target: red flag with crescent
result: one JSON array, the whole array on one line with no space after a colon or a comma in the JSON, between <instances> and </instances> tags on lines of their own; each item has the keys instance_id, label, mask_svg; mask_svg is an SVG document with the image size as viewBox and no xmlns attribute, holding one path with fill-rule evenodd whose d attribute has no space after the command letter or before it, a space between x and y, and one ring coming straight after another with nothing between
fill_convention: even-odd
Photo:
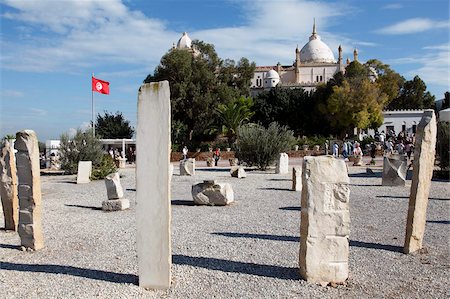
<instances>
[{"instance_id":1,"label":"red flag with crescent","mask_svg":"<svg viewBox=\"0 0 450 299\"><path fill-rule=\"evenodd\" d=\"M95 91L104 94L109 94L109 82L98 79L97 79L94 77L92 77L92 91Z\"/></svg>"}]
</instances>

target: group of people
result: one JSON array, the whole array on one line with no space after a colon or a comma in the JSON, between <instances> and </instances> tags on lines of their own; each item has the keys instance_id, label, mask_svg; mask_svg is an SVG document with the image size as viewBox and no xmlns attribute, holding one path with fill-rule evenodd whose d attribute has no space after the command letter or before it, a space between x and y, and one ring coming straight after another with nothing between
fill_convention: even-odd
<instances>
[{"instance_id":1,"label":"group of people","mask_svg":"<svg viewBox=\"0 0 450 299\"><path fill-rule=\"evenodd\" d=\"M217 147L213 154L213 158L215 162L215 166L218 166L218 162L220 159L220 148ZM184 146L182 150L183 157L183 161L184 160L188 159L188 151L189 153L187 146Z\"/></svg>"},{"instance_id":2,"label":"group of people","mask_svg":"<svg viewBox=\"0 0 450 299\"><path fill-rule=\"evenodd\" d=\"M406 154L409 161L411 159L411 155L414 150L414 134L409 134L402 132L397 135L396 136L395 131L392 130L386 135L383 130L381 133L375 132L375 139L378 140L383 147L385 154L392 154L397 153L401 155Z\"/></svg>"}]
</instances>

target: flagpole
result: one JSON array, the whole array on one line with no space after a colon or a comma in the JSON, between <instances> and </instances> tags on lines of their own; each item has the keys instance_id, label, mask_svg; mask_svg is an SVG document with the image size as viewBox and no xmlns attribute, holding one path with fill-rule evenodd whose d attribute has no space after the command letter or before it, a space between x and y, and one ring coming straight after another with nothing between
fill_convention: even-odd
<instances>
[{"instance_id":1,"label":"flagpole","mask_svg":"<svg viewBox=\"0 0 450 299\"><path fill-rule=\"evenodd\" d=\"M94 103L95 105L94 100L94 92L91 86L92 98L92 122L93 136L95 139L95 124L94 120L95 112ZM92 80L94 76L94 73L92 73L91 84L92 86Z\"/></svg>"}]
</instances>

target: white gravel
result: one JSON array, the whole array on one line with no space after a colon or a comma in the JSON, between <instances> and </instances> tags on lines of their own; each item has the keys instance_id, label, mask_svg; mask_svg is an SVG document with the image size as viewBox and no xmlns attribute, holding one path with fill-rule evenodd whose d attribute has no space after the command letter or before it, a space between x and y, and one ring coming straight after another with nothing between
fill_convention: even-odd
<instances>
[{"instance_id":1,"label":"white gravel","mask_svg":"<svg viewBox=\"0 0 450 299\"><path fill-rule=\"evenodd\" d=\"M409 255L401 253L404 239L410 180L407 187L381 187L380 168L374 170L378 177L366 176L364 167L349 167L351 187L350 277L347 286L323 287L300 280L298 269L300 206L300 192L291 191L291 174L281 175L272 172L248 171L246 179L231 178L228 167L212 168L197 168L195 177L178 176L178 164L175 169L172 181L172 249L173 253L172 286L168 291L146 291L137 285L137 268L135 218L135 186L134 167L121 170L125 196L131 200L131 210L109 213L101 211L101 202L106 199L106 190L103 180L81 185L74 184L75 176L42 176L43 206L43 225L46 248L35 252L18 251L20 240L16 233L0 230L0 298L318 298L449 298L450 187L448 182L433 181L427 215L428 219L424 244L429 253ZM235 193L235 204L225 207L192 206L191 185L200 182L205 178L231 183ZM291 159L291 165L300 163L300 159ZM0 216L0 227L4 227L4 219Z\"/></svg>"}]
</instances>

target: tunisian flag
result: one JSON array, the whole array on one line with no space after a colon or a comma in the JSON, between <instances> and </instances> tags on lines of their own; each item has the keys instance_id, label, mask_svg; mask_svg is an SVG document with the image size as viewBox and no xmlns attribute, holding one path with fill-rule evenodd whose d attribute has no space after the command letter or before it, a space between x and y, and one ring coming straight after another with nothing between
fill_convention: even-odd
<instances>
[{"instance_id":1,"label":"tunisian flag","mask_svg":"<svg viewBox=\"0 0 450 299\"><path fill-rule=\"evenodd\" d=\"M95 91L104 94L109 94L109 82L98 79L97 79L94 77L92 77L92 91Z\"/></svg>"}]
</instances>

